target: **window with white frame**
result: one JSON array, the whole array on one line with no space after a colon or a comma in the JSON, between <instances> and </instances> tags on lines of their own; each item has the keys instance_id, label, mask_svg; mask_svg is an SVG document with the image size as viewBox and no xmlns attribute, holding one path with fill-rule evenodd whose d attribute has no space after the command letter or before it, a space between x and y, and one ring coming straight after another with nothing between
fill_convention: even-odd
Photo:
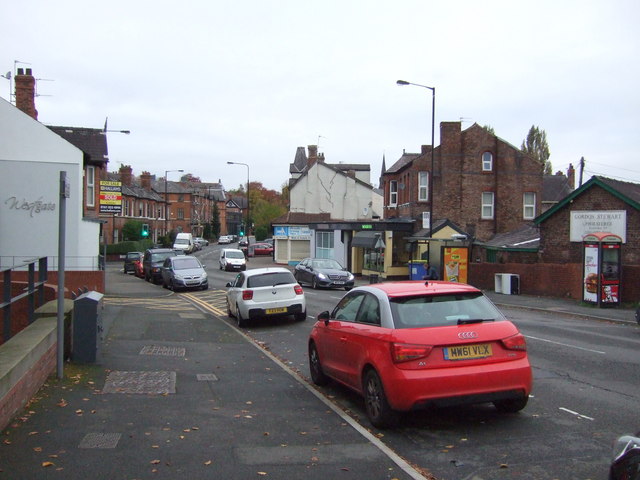
<instances>
[{"instance_id":1,"label":"window with white frame","mask_svg":"<svg viewBox=\"0 0 640 480\"><path fill-rule=\"evenodd\" d=\"M95 206L95 166L86 166L86 205L90 207Z\"/></svg>"},{"instance_id":2,"label":"window with white frame","mask_svg":"<svg viewBox=\"0 0 640 480\"><path fill-rule=\"evenodd\" d=\"M422 171L418 173L418 201L429 201L429 172Z\"/></svg>"},{"instance_id":3,"label":"window with white frame","mask_svg":"<svg viewBox=\"0 0 640 480\"><path fill-rule=\"evenodd\" d=\"M494 219L494 192L483 192L482 196L481 219Z\"/></svg>"},{"instance_id":4,"label":"window with white frame","mask_svg":"<svg viewBox=\"0 0 640 480\"><path fill-rule=\"evenodd\" d=\"M396 206L398 201L398 186L397 181L393 180L391 180L389 186L389 205L392 206Z\"/></svg>"},{"instance_id":5,"label":"window with white frame","mask_svg":"<svg viewBox=\"0 0 640 480\"><path fill-rule=\"evenodd\" d=\"M316 232L316 249L315 256L318 258L334 258L334 231L328 231L326 232Z\"/></svg>"},{"instance_id":6,"label":"window with white frame","mask_svg":"<svg viewBox=\"0 0 640 480\"><path fill-rule=\"evenodd\" d=\"M482 171L485 172L489 172L493 170L493 156L491 152L484 152L482 155Z\"/></svg>"},{"instance_id":7,"label":"window with white frame","mask_svg":"<svg viewBox=\"0 0 640 480\"><path fill-rule=\"evenodd\" d=\"M529 220L535 218L536 214L536 192L524 192L523 197L523 218Z\"/></svg>"}]
</instances>

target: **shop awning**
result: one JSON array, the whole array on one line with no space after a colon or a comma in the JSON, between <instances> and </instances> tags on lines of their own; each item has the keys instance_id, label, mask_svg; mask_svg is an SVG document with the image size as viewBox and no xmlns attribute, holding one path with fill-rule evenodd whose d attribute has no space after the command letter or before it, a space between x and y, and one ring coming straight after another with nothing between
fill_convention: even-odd
<instances>
[{"instance_id":1,"label":"shop awning","mask_svg":"<svg viewBox=\"0 0 640 480\"><path fill-rule=\"evenodd\" d=\"M365 231L355 232L351 245L352 247L369 248L376 248L376 244L383 234L383 232ZM381 248L385 248L383 243Z\"/></svg>"}]
</instances>

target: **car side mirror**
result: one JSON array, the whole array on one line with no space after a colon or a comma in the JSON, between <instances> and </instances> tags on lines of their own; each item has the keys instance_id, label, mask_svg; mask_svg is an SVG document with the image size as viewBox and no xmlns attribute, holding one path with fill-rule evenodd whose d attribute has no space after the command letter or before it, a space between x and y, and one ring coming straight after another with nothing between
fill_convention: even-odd
<instances>
[{"instance_id":1,"label":"car side mirror","mask_svg":"<svg viewBox=\"0 0 640 480\"><path fill-rule=\"evenodd\" d=\"M317 319L320 320L324 321L326 326L328 324L330 319L330 315L329 311L323 311L318 315Z\"/></svg>"}]
</instances>

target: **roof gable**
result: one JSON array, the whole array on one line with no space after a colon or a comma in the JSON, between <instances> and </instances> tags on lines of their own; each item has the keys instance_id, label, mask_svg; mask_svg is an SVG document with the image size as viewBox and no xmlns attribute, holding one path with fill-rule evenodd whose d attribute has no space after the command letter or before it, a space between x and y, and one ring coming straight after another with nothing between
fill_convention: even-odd
<instances>
[{"instance_id":1,"label":"roof gable","mask_svg":"<svg viewBox=\"0 0 640 480\"><path fill-rule=\"evenodd\" d=\"M557 204L536 218L534 222L539 225L564 207L572 202L576 198L595 186L602 188L615 197L626 203L636 210L640 210L640 184L620 181L594 175L591 179L563 199Z\"/></svg>"},{"instance_id":2,"label":"roof gable","mask_svg":"<svg viewBox=\"0 0 640 480\"><path fill-rule=\"evenodd\" d=\"M48 126L48 128L84 152L88 156L87 160L90 164L98 166L105 166L108 162L108 155L107 138L104 130L91 128L80 127Z\"/></svg>"}]
</instances>

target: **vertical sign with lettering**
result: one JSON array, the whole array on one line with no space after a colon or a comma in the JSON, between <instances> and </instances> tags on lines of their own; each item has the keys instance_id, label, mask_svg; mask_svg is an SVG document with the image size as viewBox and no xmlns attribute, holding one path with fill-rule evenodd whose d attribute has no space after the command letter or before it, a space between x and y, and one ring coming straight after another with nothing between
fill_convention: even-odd
<instances>
[{"instance_id":1,"label":"vertical sign with lettering","mask_svg":"<svg viewBox=\"0 0 640 480\"><path fill-rule=\"evenodd\" d=\"M100 208L99 213L115 214L122 214L122 184L118 181L100 181L99 204Z\"/></svg>"}]
</instances>

